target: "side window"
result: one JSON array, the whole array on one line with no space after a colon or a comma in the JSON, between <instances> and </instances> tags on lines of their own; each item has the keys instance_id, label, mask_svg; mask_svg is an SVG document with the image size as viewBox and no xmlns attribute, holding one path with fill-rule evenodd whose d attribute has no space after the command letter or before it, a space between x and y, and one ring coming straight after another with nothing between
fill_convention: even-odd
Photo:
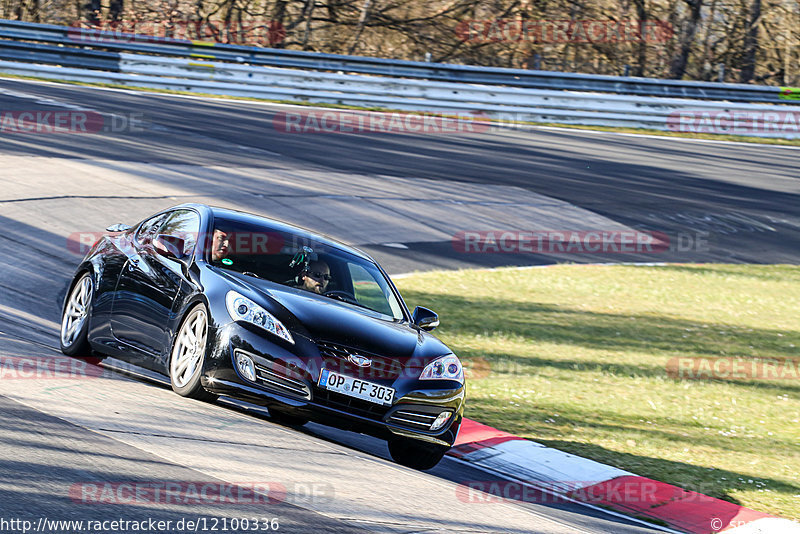
<instances>
[{"instance_id":1,"label":"side window","mask_svg":"<svg viewBox=\"0 0 800 534\"><path fill-rule=\"evenodd\" d=\"M169 212L164 214L161 214L144 221L140 226L138 232L137 230L136 239L137 243L142 244L149 244L155 236L158 229L170 214Z\"/></svg>"},{"instance_id":2,"label":"side window","mask_svg":"<svg viewBox=\"0 0 800 534\"><path fill-rule=\"evenodd\" d=\"M192 253L196 244L200 226L200 219L198 214L189 210L180 210L172 213L165 223L161 226L157 233L181 238L185 241L184 254L188 255Z\"/></svg>"}]
</instances>

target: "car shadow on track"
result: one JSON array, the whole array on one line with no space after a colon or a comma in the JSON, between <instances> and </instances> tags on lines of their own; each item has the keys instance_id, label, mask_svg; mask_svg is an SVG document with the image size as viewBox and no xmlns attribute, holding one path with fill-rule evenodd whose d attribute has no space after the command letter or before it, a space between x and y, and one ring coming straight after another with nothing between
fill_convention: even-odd
<instances>
[{"instance_id":1,"label":"car shadow on track","mask_svg":"<svg viewBox=\"0 0 800 534\"><path fill-rule=\"evenodd\" d=\"M634 533L655 531L648 526L620 516L610 515L602 510L585 506L535 489L526 484L512 481L467 464L457 459L446 456L435 468L425 472L425 476L431 476L454 483L453 489L460 500L479 506L491 506L514 504L551 517L558 521L588 528L597 528L598 523L604 525L603 531ZM376 438L312 423L301 426L283 424L272 419L267 408L234 399L221 397L214 403L218 406L270 424L275 424L350 450L365 459L373 459L401 470L409 469L393 464L385 442ZM101 366L120 374L165 390L171 389L168 379L157 373L110 358L102 362ZM499 494L494 488L502 488Z\"/></svg>"}]
</instances>

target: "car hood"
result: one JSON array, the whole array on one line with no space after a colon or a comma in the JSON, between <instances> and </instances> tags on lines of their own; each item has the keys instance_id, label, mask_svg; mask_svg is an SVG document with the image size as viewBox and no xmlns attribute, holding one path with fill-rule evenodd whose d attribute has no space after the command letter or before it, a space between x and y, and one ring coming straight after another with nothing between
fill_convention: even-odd
<instances>
[{"instance_id":1,"label":"car hood","mask_svg":"<svg viewBox=\"0 0 800 534\"><path fill-rule=\"evenodd\" d=\"M263 297L261 304L267 304L272 301L278 304L291 315L291 323L298 322L313 341L325 341L386 356L401 358L436 356L451 352L444 344L432 335L411 326L406 322L393 321L375 317L350 305L302 290L287 287L241 275L237 278ZM283 314L279 313L278 318L284 320ZM268 305L268 309L275 308Z\"/></svg>"}]
</instances>

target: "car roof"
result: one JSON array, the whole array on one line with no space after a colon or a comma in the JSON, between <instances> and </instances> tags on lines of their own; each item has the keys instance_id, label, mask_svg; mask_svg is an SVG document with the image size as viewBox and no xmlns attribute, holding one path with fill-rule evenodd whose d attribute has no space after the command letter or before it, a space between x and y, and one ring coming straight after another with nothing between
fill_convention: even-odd
<instances>
[{"instance_id":1,"label":"car roof","mask_svg":"<svg viewBox=\"0 0 800 534\"><path fill-rule=\"evenodd\" d=\"M272 218L232 209L212 206L204 206L210 209L214 217L219 216L239 222L263 225L267 226L271 229L297 235L341 250L375 263L375 260L366 253L354 247L323 234L316 233L304 228Z\"/></svg>"}]
</instances>

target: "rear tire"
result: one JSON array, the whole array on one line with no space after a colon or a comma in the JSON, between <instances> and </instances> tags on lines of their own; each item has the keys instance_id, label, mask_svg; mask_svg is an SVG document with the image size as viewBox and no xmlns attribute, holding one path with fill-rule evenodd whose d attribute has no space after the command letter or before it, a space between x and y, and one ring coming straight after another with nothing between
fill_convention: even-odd
<instances>
[{"instance_id":1,"label":"rear tire","mask_svg":"<svg viewBox=\"0 0 800 534\"><path fill-rule=\"evenodd\" d=\"M397 463L404 466L419 470L427 470L436 466L450 448L425 442L408 438L394 438L388 442L389 451L393 460Z\"/></svg>"},{"instance_id":2,"label":"rear tire","mask_svg":"<svg viewBox=\"0 0 800 534\"><path fill-rule=\"evenodd\" d=\"M209 402L213 402L217 397L204 389L201 383L201 378L207 350L208 321L206 307L199 303L189 311L181 322L171 348L169 373L172 389L181 396Z\"/></svg>"}]
</instances>

